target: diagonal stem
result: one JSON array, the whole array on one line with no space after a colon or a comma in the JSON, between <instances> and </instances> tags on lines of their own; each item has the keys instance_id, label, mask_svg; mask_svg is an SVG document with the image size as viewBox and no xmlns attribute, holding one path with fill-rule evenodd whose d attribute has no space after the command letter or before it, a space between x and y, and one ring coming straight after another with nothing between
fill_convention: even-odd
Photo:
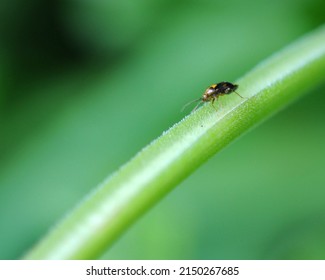
<instances>
[{"instance_id":1,"label":"diagonal stem","mask_svg":"<svg viewBox=\"0 0 325 280\"><path fill-rule=\"evenodd\" d=\"M165 132L112 175L96 189L38 244L24 257L28 259L89 259L98 257L139 217L166 194L210 157L246 131L302 95L302 94L324 82L325 72L325 27L323 26L262 63L238 81L239 87L238 91L245 99L241 99L234 95L223 97L224 106L216 112L211 105L207 104L188 116Z\"/></svg>"}]
</instances>

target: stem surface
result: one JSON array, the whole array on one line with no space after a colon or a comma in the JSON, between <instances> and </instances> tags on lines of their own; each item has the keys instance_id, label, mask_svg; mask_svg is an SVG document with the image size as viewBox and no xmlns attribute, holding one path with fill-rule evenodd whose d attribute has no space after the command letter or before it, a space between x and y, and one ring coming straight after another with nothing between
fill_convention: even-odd
<instances>
[{"instance_id":1,"label":"stem surface","mask_svg":"<svg viewBox=\"0 0 325 280\"><path fill-rule=\"evenodd\" d=\"M247 130L257 124L302 95L307 91L324 82L325 72L325 27L323 26L262 63L255 68L245 76L236 82L239 86L238 91L243 99L234 94L220 98L222 103L216 112L210 104L205 105L176 124L146 147L99 186L38 244L24 257L28 259L91 259L99 257L140 215L148 209L209 158Z\"/></svg>"}]
</instances>

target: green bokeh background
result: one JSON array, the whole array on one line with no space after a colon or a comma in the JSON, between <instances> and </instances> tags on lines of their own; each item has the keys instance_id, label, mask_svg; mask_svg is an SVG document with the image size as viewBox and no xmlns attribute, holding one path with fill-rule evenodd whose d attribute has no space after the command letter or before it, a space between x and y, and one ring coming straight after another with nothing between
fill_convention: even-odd
<instances>
[{"instance_id":1,"label":"green bokeh background","mask_svg":"<svg viewBox=\"0 0 325 280\"><path fill-rule=\"evenodd\" d=\"M142 148L185 115L179 109L188 101L197 98L210 83L221 81L234 81L261 61L324 22L325 2L321 0L225 1L199 0L134 0L108 1L102 0L22 1L14 0L2 0L0 4L0 201L0 259L18 259L94 187ZM322 86L238 140L209 161L132 226L102 258L117 259L325 259L325 87Z\"/></svg>"}]
</instances>

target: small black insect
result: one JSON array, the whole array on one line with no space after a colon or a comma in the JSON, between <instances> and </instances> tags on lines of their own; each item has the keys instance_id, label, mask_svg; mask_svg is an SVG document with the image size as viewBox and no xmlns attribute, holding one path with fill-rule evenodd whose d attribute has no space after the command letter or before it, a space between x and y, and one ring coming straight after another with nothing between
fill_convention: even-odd
<instances>
[{"instance_id":1,"label":"small black insect","mask_svg":"<svg viewBox=\"0 0 325 280\"><path fill-rule=\"evenodd\" d=\"M218 100L219 97L223 95L229 94L233 92L235 92L239 97L244 98L235 91L238 87L238 85L230 83L231 82L221 82L219 83L213 84L205 90L205 91L201 98L192 101L188 103L183 107L182 111L183 111L185 107L186 107L194 102L199 102L192 111L195 111L201 103L206 102L211 102L211 103L215 110L217 110L215 106L214 105L215 100Z\"/></svg>"}]
</instances>

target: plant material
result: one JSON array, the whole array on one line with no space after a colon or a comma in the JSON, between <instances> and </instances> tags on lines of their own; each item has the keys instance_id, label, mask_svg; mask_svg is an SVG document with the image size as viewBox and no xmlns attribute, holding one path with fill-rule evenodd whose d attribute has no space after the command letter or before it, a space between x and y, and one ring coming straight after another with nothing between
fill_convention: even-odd
<instances>
[{"instance_id":1,"label":"plant material","mask_svg":"<svg viewBox=\"0 0 325 280\"><path fill-rule=\"evenodd\" d=\"M140 152L131 160L112 175L96 189L37 245L24 257L31 259L91 259L99 256L140 216L185 178L209 158L243 133L302 95L302 94L324 82L325 72L325 27L321 27L259 65L245 76L236 82L239 86L238 90L243 99L235 95L223 96L218 101L218 112L208 103L176 124Z\"/></svg>"}]
</instances>

